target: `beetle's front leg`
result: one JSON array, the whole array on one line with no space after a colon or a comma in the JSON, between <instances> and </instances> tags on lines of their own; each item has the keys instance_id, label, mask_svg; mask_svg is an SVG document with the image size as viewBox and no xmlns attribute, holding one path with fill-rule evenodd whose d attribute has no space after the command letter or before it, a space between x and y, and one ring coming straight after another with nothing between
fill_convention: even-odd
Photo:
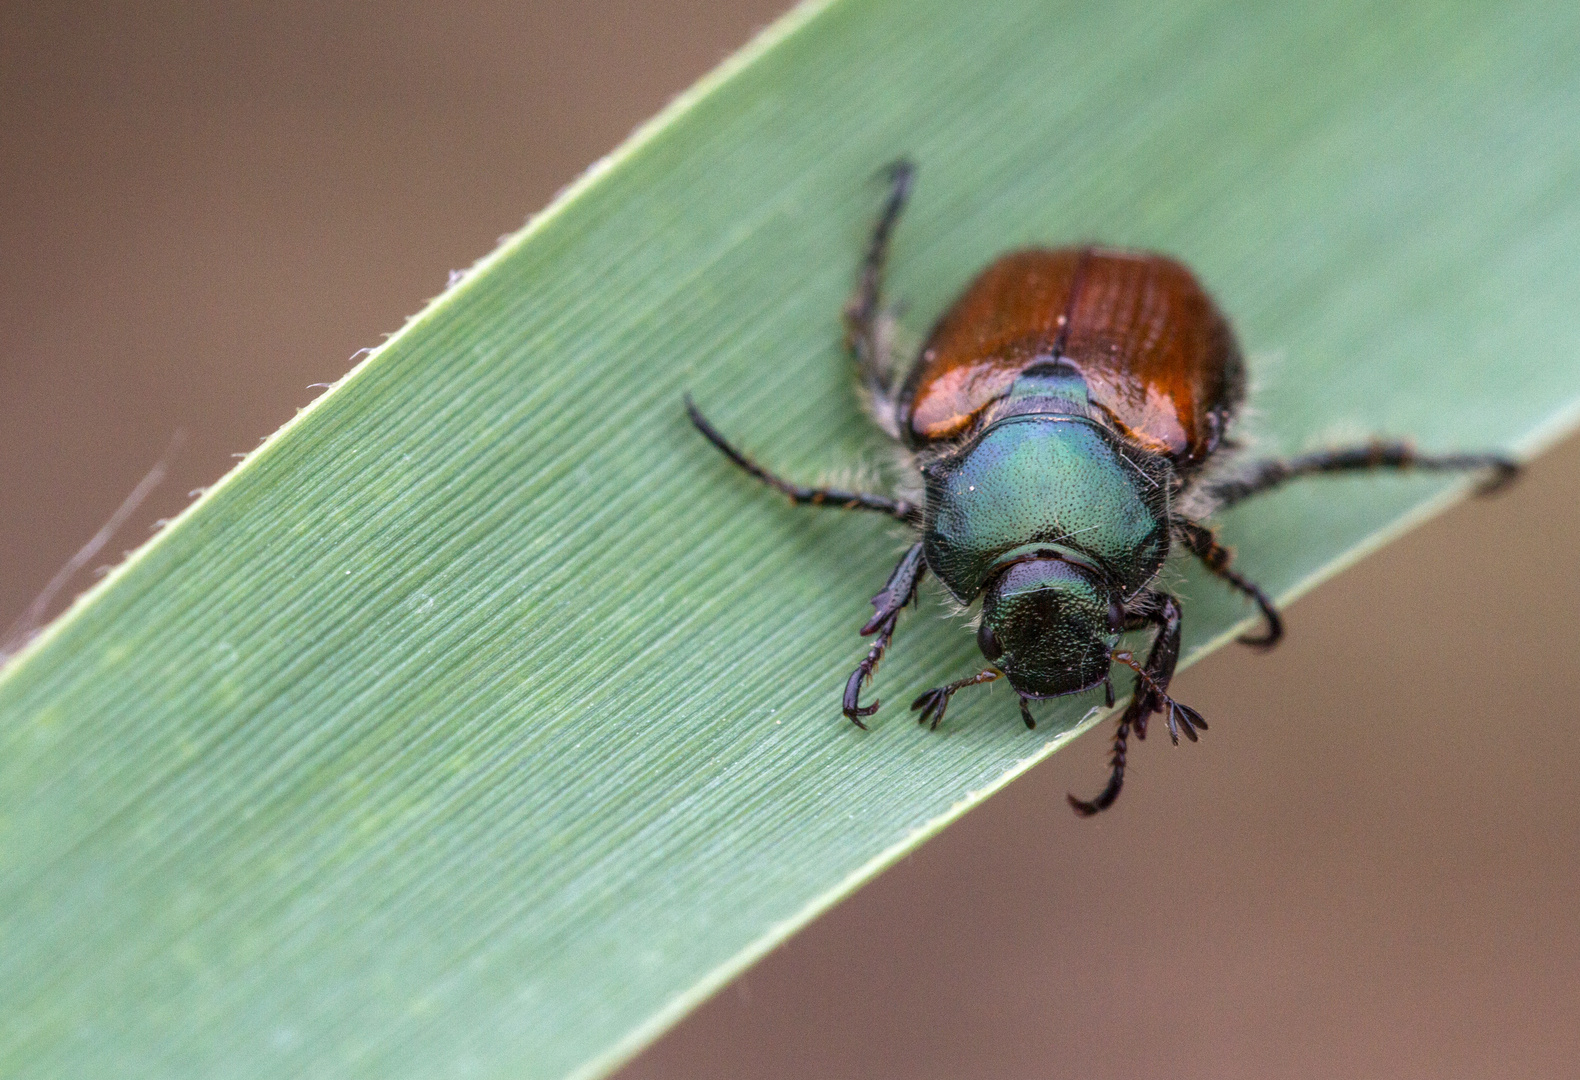
<instances>
[{"instance_id":1,"label":"beetle's front leg","mask_svg":"<svg viewBox=\"0 0 1580 1080\"><path fill-rule=\"evenodd\" d=\"M862 719L876 712L881 702L876 700L866 707L859 704L859 695L864 685L869 682L892 639L900 611L913 600L926 568L922 543L917 543L908 550L891 573L885 585L871 600L876 612L860 630L863 635L877 635L867 655L848 679L842 702L843 714L861 729L867 729Z\"/></svg>"},{"instance_id":2,"label":"beetle's front leg","mask_svg":"<svg viewBox=\"0 0 1580 1080\"><path fill-rule=\"evenodd\" d=\"M1163 708L1159 695L1165 693L1177 665L1181 641L1182 614L1177 599L1165 593L1145 592L1133 600L1126 610L1124 628L1127 632L1152 627L1156 630L1146 663L1140 667L1131 705L1127 710L1138 738L1145 739L1148 718ZM1130 654L1116 651L1115 656Z\"/></svg>"},{"instance_id":3,"label":"beetle's front leg","mask_svg":"<svg viewBox=\"0 0 1580 1080\"><path fill-rule=\"evenodd\" d=\"M1138 738L1145 738L1147 717L1156 712L1166 713L1171 736L1176 743L1181 729L1192 742L1207 726L1200 714L1168 697L1167 690L1179 657L1182 619L1177 599L1164 593L1143 593L1126 611L1125 630L1157 627L1146 664L1137 664L1128 652L1115 651L1113 659L1137 672L1138 679L1132 700L1119 721L1110 762L1110 778L1104 790L1094 799L1084 801L1068 795L1072 808L1082 816L1089 816L1112 807L1122 788L1125 770L1128 737L1133 727Z\"/></svg>"}]
</instances>

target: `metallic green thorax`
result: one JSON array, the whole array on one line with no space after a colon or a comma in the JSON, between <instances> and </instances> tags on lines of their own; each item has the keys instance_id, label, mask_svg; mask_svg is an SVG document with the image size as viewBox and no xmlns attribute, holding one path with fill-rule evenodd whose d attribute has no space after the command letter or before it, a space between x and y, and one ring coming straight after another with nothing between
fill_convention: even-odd
<instances>
[{"instance_id":1,"label":"metallic green thorax","mask_svg":"<svg viewBox=\"0 0 1580 1080\"><path fill-rule=\"evenodd\" d=\"M1118 598L1131 598L1155 576L1168 552L1167 506L1169 478L1167 463L1130 445L1094 418L1081 378L1070 369L1041 364L1018 379L994 421L959 451L928 464L923 470L927 488L924 546L928 564L961 603L970 603L1002 567L1040 553L1092 566Z\"/></svg>"}]
</instances>

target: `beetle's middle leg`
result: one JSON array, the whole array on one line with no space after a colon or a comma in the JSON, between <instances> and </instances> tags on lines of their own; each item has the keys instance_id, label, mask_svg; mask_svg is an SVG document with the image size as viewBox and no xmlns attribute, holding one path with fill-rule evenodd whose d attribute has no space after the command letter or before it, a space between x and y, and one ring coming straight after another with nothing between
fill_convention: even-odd
<instances>
[{"instance_id":1,"label":"beetle's middle leg","mask_svg":"<svg viewBox=\"0 0 1580 1080\"><path fill-rule=\"evenodd\" d=\"M1104 790L1092 800L1081 800L1072 795L1067 796L1072 807L1080 816L1089 816L1112 807L1123 786L1128 737L1132 729L1144 740L1148 716L1157 712L1165 713L1171 736L1177 743L1180 730L1192 741L1208 726L1199 714L1168 696L1167 690L1177 664L1181 640L1181 612L1176 598L1162 593L1142 593L1126 612L1125 630L1133 630L1153 626L1157 630L1145 665L1136 664L1128 653L1116 652L1113 659L1137 671L1138 679L1131 702L1122 716L1116 731L1110 763L1110 778Z\"/></svg>"},{"instance_id":2,"label":"beetle's middle leg","mask_svg":"<svg viewBox=\"0 0 1580 1080\"><path fill-rule=\"evenodd\" d=\"M1334 450L1323 450L1288 458L1270 458L1253 462L1244 471L1207 483L1205 490L1222 509L1298 477L1384 468L1444 472L1488 470L1490 475L1479 493L1488 494L1504 487L1516 477L1521 466L1506 455L1492 453L1420 455L1407 443L1375 441L1366 445Z\"/></svg>"},{"instance_id":3,"label":"beetle's middle leg","mask_svg":"<svg viewBox=\"0 0 1580 1080\"><path fill-rule=\"evenodd\" d=\"M1174 531L1190 552L1198 558L1208 570L1256 603L1266 623L1266 630L1259 636L1243 636L1238 639L1241 643L1260 648L1270 648L1280 641L1284 633L1282 619L1275 605L1259 586L1230 568L1234 552L1219 543L1211 530L1201 524L1182 517L1174 517L1171 522Z\"/></svg>"},{"instance_id":4,"label":"beetle's middle leg","mask_svg":"<svg viewBox=\"0 0 1580 1080\"><path fill-rule=\"evenodd\" d=\"M856 359L862 384L870 396L881 421L892 425L893 369L890 356L893 334L891 317L883 306L882 283L892 234L909 197L915 174L915 166L902 158L887 168L890 192L873 230L855 287L843 310L846 344Z\"/></svg>"},{"instance_id":5,"label":"beetle's middle leg","mask_svg":"<svg viewBox=\"0 0 1580 1080\"><path fill-rule=\"evenodd\" d=\"M809 487L795 484L777 476L758 465L730 444L698 410L688 394L684 399L689 418L698 431L737 466L763 483L787 495L797 505L828 505L849 509L862 509L884 513L910 524L919 524L922 508L908 501L875 494L820 487Z\"/></svg>"}]
</instances>

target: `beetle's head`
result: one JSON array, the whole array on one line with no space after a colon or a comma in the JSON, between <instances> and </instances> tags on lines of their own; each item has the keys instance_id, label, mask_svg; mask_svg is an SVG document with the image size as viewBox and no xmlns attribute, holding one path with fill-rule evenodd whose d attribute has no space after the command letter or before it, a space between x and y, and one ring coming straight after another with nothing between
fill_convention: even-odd
<instances>
[{"instance_id":1,"label":"beetle's head","mask_svg":"<svg viewBox=\"0 0 1580 1080\"><path fill-rule=\"evenodd\" d=\"M977 642L985 657L1006 674L1013 688L1024 697L1043 698L1076 693L1098 685L1109 677L1112 650L1117 646L1124 615L1118 598L1093 569L1053 556L1038 556L1009 564L987 584Z\"/></svg>"}]
</instances>

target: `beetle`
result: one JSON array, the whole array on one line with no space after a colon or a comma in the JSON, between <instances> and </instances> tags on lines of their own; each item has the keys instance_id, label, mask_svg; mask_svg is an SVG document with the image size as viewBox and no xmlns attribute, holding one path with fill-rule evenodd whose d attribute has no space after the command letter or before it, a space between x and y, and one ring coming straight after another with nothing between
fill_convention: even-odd
<instances>
[{"instance_id":1,"label":"beetle","mask_svg":"<svg viewBox=\"0 0 1580 1080\"><path fill-rule=\"evenodd\" d=\"M1162 714L1173 743L1208 728L1200 714L1167 693L1181 649L1181 603L1156 583L1175 544L1258 607L1264 629L1239 641L1268 649L1284 635L1281 614L1261 588L1232 569L1232 553L1200 519L1298 477L1374 469L1489 472L1483 492L1502 487L1517 473L1517 463L1496 453L1417 454L1408 443L1384 440L1290 457L1235 462L1229 430L1245 402L1246 382L1243 358L1228 322L1188 268L1166 255L1089 245L1013 251L989 264L942 315L902 379L892 358L893 317L883 303L883 277L892 235L913 187L915 167L903 159L886 169L890 187L843 314L846 339L873 419L903 448L921 484L906 497L794 484L759 466L715 430L687 395L689 420L729 461L797 503L881 512L909 526L917 536L872 601L875 612L860 631L874 640L844 688L843 714L860 728L879 707L859 700L929 570L960 606L980 603L976 639L989 667L927 691L911 703L920 723L937 729L955 692L1003 678L1014 688L1026 727L1036 727L1029 703L1101 688L1111 708L1115 665L1135 673L1134 693L1115 730L1107 786L1093 799L1068 798L1083 817L1110 808L1123 786L1128 737L1144 738L1149 717ZM1122 634L1151 630L1145 660L1120 647Z\"/></svg>"}]
</instances>

